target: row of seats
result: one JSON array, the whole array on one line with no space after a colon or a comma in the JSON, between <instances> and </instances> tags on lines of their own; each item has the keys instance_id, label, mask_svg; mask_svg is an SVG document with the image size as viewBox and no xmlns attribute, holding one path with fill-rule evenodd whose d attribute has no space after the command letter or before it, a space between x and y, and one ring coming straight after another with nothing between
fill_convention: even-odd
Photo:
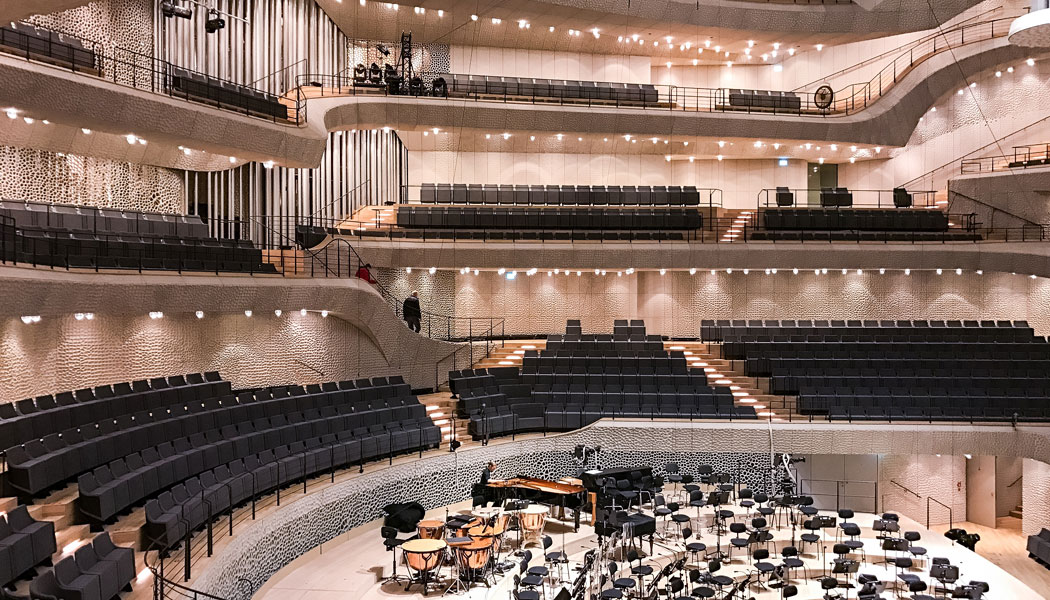
<instances>
[{"instance_id":1,"label":"row of seats","mask_svg":"<svg viewBox=\"0 0 1050 600\"><path fill-rule=\"evenodd\" d=\"M583 356L602 357L608 356L613 357L638 358L646 357L653 358L658 357L663 358L668 355L661 341L636 340L627 342L548 342L548 347L543 354L544 359L579 357ZM538 353L533 350L526 350L524 357L538 358Z\"/></svg>"},{"instance_id":2,"label":"row of seats","mask_svg":"<svg viewBox=\"0 0 1050 600\"><path fill-rule=\"evenodd\" d=\"M95 423L144 410L158 409L169 405L190 403L230 393L231 383L222 380L217 371L119 383L38 396L0 405L0 439L4 440L4 445L17 445L74 427Z\"/></svg>"},{"instance_id":3,"label":"row of seats","mask_svg":"<svg viewBox=\"0 0 1050 600\"><path fill-rule=\"evenodd\" d=\"M728 105L733 108L752 110L766 110L800 112L801 108L801 99L796 93L788 91L776 91L729 89L728 94Z\"/></svg>"},{"instance_id":4,"label":"row of seats","mask_svg":"<svg viewBox=\"0 0 1050 600\"><path fill-rule=\"evenodd\" d=\"M565 356L548 355L545 351L541 356L525 355L522 360L522 373L579 373L612 371L619 375L657 375L688 374L687 362L681 351L656 353L652 356L610 355L598 355L599 350L588 350Z\"/></svg>"},{"instance_id":5,"label":"row of seats","mask_svg":"<svg viewBox=\"0 0 1050 600\"><path fill-rule=\"evenodd\" d=\"M420 189L420 202L424 204L516 205L555 206L603 205L612 206L696 206L701 204L700 191L694 186L616 186L594 185L519 185L422 183Z\"/></svg>"},{"instance_id":6,"label":"row of seats","mask_svg":"<svg viewBox=\"0 0 1050 600\"><path fill-rule=\"evenodd\" d=\"M895 232L857 231L800 231L777 230L773 231L753 231L746 234L750 241L787 242L859 242L879 243L900 242L910 243L925 242L976 242L984 239L979 232L952 230L931 232L923 231Z\"/></svg>"},{"instance_id":7,"label":"row of seats","mask_svg":"<svg viewBox=\"0 0 1050 600\"><path fill-rule=\"evenodd\" d=\"M141 212L83 206L31 202L12 200L0 200L0 214L14 218L20 227L77 232L89 232L123 234L139 234L143 236L170 236L182 239L210 239L207 226L199 216ZM222 243L240 242L243 246L246 242L239 240L221 240Z\"/></svg>"},{"instance_id":8,"label":"row of seats","mask_svg":"<svg viewBox=\"0 0 1050 600\"><path fill-rule=\"evenodd\" d=\"M633 230L629 231L559 230L531 230L517 231L449 229L387 229L379 228L329 229L315 228L336 235L351 237L418 240L461 241L537 241L568 242L645 241L663 242L668 241L685 241L701 239L702 234L688 231L647 231Z\"/></svg>"},{"instance_id":9,"label":"row of seats","mask_svg":"<svg viewBox=\"0 0 1050 600\"><path fill-rule=\"evenodd\" d=\"M809 342L777 342L730 343L722 345L722 356L734 360L743 360L800 357L816 358L820 356L830 358L884 358L937 359L953 352L958 359L988 358L993 356L1014 357L1019 360L1045 360L1050 354L1050 349L1045 341L1028 343L1002 343L920 342L874 341L813 344ZM755 367L757 373L769 367L760 364Z\"/></svg>"},{"instance_id":10,"label":"row of seats","mask_svg":"<svg viewBox=\"0 0 1050 600\"><path fill-rule=\"evenodd\" d=\"M745 328L747 333L758 334L767 329L777 330L782 329L791 330L799 328L835 329L844 328L855 329L860 328L873 329L956 328L1030 328L1027 321L989 320L869 320L761 319L724 319L716 320L704 318L701 322L701 333L704 339L716 341L722 339L713 335ZM782 332L773 331L774 334Z\"/></svg>"},{"instance_id":11,"label":"row of seats","mask_svg":"<svg viewBox=\"0 0 1050 600\"><path fill-rule=\"evenodd\" d=\"M916 232L920 231L939 232L948 230L949 224L948 215L940 210L910 209L882 209L878 208L862 209L786 208L767 208L760 211L761 225L767 230L793 230L838 231L842 230L887 232L896 231Z\"/></svg>"},{"instance_id":12,"label":"row of seats","mask_svg":"<svg viewBox=\"0 0 1050 600\"><path fill-rule=\"evenodd\" d=\"M245 86L172 65L167 80L170 94L210 104L218 105L248 113L276 119L289 119L288 107L281 103L278 96Z\"/></svg>"},{"instance_id":13,"label":"row of seats","mask_svg":"<svg viewBox=\"0 0 1050 600\"><path fill-rule=\"evenodd\" d=\"M710 419L757 419L757 414L752 406L736 406L730 400L719 403L704 401L693 404L679 404L643 405L639 402L633 404L626 401L621 404L610 403L602 404L562 404L552 401L546 405L545 417L547 421L547 427L552 430L571 430L590 424L602 418L651 418Z\"/></svg>"},{"instance_id":14,"label":"row of seats","mask_svg":"<svg viewBox=\"0 0 1050 600\"><path fill-rule=\"evenodd\" d=\"M910 376L935 370L954 374L977 373L992 377L1003 377L1011 375L1032 378L1037 374L1050 372L1050 360L1004 359L960 359L953 357L943 357L936 359L892 358L845 359L835 358L797 358L748 359L745 366L747 376L760 377L772 376L774 372L779 376L813 375L876 376L886 374L897 374L903 376Z\"/></svg>"},{"instance_id":15,"label":"row of seats","mask_svg":"<svg viewBox=\"0 0 1050 600\"><path fill-rule=\"evenodd\" d=\"M1035 397L1044 398L1050 397L1050 380L1047 373L1039 373L1033 378L1024 377L1017 374L999 377L975 373L960 377L952 373L935 370L930 370L921 375L891 374L871 376L825 375L802 375L788 376L776 374L771 377L770 392L779 395L794 395L807 388L826 387L840 388L859 387L871 388L886 387L928 389L967 389L982 393L1005 393L1014 386L1030 386L1029 390Z\"/></svg>"},{"instance_id":16,"label":"row of seats","mask_svg":"<svg viewBox=\"0 0 1050 600\"><path fill-rule=\"evenodd\" d=\"M449 372L449 384L451 392L455 394L477 387L488 387L502 383L518 383L518 367L495 367L490 368L468 369Z\"/></svg>"},{"instance_id":17,"label":"row of seats","mask_svg":"<svg viewBox=\"0 0 1050 600\"><path fill-rule=\"evenodd\" d=\"M212 240L208 241L153 237L147 238L134 234L103 234L21 229L17 238L17 252L23 261L35 264L46 264L66 268L97 269L117 269L226 272L276 274L275 265L262 261L262 251L241 242Z\"/></svg>"},{"instance_id":18,"label":"row of seats","mask_svg":"<svg viewBox=\"0 0 1050 600\"><path fill-rule=\"evenodd\" d=\"M398 406L355 412L352 405L345 404L260 418L209 430L143 450L81 475L78 480L79 495L78 505L82 513L96 523L106 522L127 508L158 492L199 473L250 455L311 439L351 432L359 443L367 445L371 439L378 448L385 441L387 452L397 453L435 446L440 442L440 431L427 416L424 407L417 401Z\"/></svg>"},{"instance_id":19,"label":"row of seats","mask_svg":"<svg viewBox=\"0 0 1050 600\"><path fill-rule=\"evenodd\" d=\"M446 207L422 205L401 205L397 212L397 226L412 228L475 229L533 229L562 230L580 229L623 230L693 230L702 227L702 214L695 209L665 208L644 208L598 209L579 208L565 209L546 207L512 208L494 207Z\"/></svg>"},{"instance_id":20,"label":"row of seats","mask_svg":"<svg viewBox=\"0 0 1050 600\"><path fill-rule=\"evenodd\" d=\"M179 543L188 533L204 525L222 512L259 494L295 483L317 474L389 455L391 451L391 439L385 436L363 436L355 431L344 431L298 441L237 459L190 478L146 503L146 517L145 534L150 545L159 549L165 549ZM441 438L438 432L438 438L424 447L435 447Z\"/></svg>"},{"instance_id":21,"label":"row of seats","mask_svg":"<svg viewBox=\"0 0 1050 600\"><path fill-rule=\"evenodd\" d=\"M95 537L92 541L79 547L73 554L60 560L53 569L34 579L30 586L30 595L33 600L108 600L119 597L120 590L131 591L131 582L136 578L134 549L115 546L107 533L103 532Z\"/></svg>"},{"instance_id":22,"label":"row of seats","mask_svg":"<svg viewBox=\"0 0 1050 600\"><path fill-rule=\"evenodd\" d=\"M798 408L801 415L821 415L833 420L874 420L967 421L978 420L1009 421L1015 419L1022 421L1044 421L1050 417L1046 398L1002 397L951 394L947 393L932 395L928 393L921 396L908 395L909 390L901 390L898 394L875 395L863 395L850 390L826 390L821 391L807 391L798 397Z\"/></svg>"},{"instance_id":23,"label":"row of seats","mask_svg":"<svg viewBox=\"0 0 1050 600\"><path fill-rule=\"evenodd\" d=\"M538 78L445 74L438 74L435 79L442 79L449 96L479 96L484 95L527 98L531 99L604 101L609 102L648 105L659 104L659 94L655 86L651 84L617 83Z\"/></svg>"},{"instance_id":24,"label":"row of seats","mask_svg":"<svg viewBox=\"0 0 1050 600\"><path fill-rule=\"evenodd\" d=\"M199 271L255 273L277 273L275 266L262 260L262 252L248 240L209 238L206 226L199 217L155 214L35 203L3 201L0 205L0 216L13 218L16 224L14 239L15 258L26 262L70 268Z\"/></svg>"},{"instance_id":25,"label":"row of seats","mask_svg":"<svg viewBox=\"0 0 1050 600\"><path fill-rule=\"evenodd\" d=\"M770 331L761 331L757 333L744 332L739 330L723 333L723 342L786 342L797 343L802 342L815 343L880 342L962 342L987 343L1034 343L1036 339L1030 329L965 329L961 328L945 329L879 330L838 328L818 329L799 328L794 330L781 330L780 334Z\"/></svg>"},{"instance_id":26,"label":"row of seats","mask_svg":"<svg viewBox=\"0 0 1050 600\"><path fill-rule=\"evenodd\" d=\"M211 398L199 403L173 405L157 411L142 411L102 421L94 426L69 429L7 450L8 483L23 494L36 495L82 473L126 455L165 442L170 442L185 437L200 439L205 431L266 416L273 416L292 410L307 410L333 405L339 402L352 407L354 411L392 410L408 404L419 404L414 396L393 396L408 388L403 382L389 383L383 377L382 382L363 389L352 382L339 382L354 388L310 394L298 386L274 388L240 394L236 397Z\"/></svg>"},{"instance_id":27,"label":"row of seats","mask_svg":"<svg viewBox=\"0 0 1050 600\"><path fill-rule=\"evenodd\" d=\"M6 514L0 513L0 587L4 587L31 571L37 565L48 562L57 549L54 523L50 521L37 521L32 518L25 505L19 505Z\"/></svg>"},{"instance_id":28,"label":"row of seats","mask_svg":"<svg viewBox=\"0 0 1050 600\"><path fill-rule=\"evenodd\" d=\"M12 22L0 27L0 49L21 55L58 64L69 68L91 70L98 71L97 60L94 50L89 48L84 41L76 37L38 27L22 22Z\"/></svg>"}]
</instances>

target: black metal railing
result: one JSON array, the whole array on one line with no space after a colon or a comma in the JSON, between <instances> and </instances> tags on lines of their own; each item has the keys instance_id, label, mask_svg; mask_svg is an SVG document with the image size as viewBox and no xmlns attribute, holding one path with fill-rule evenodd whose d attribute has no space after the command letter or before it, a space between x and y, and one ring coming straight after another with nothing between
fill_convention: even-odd
<instances>
[{"instance_id":1,"label":"black metal railing","mask_svg":"<svg viewBox=\"0 0 1050 600\"><path fill-rule=\"evenodd\" d=\"M344 74L305 74L297 78L298 88L306 99L337 96L407 96L445 100L464 100L625 108L693 112L732 112L825 117L850 115L866 108L885 94L916 67L934 56L962 46L1006 36L1015 15L981 22L961 24L903 47L899 55L868 81L845 85L828 97L815 91L789 92L790 100L781 93L746 94L747 90L687 87L667 84L649 86L657 92L654 97L602 97L571 93L558 86L542 94L527 89L525 94L518 85L516 93L483 87L459 90L447 81L448 89L435 88L429 84L413 90ZM440 78L469 77L484 80L484 76L461 74L439 74Z\"/></svg>"},{"instance_id":2,"label":"black metal railing","mask_svg":"<svg viewBox=\"0 0 1050 600\"><path fill-rule=\"evenodd\" d=\"M213 107L275 122L297 125L305 124L305 98L297 87L280 96L179 66L153 56L122 48L107 50L97 43L75 38L64 39L57 33L19 22L20 29L5 27L0 30L0 51L136 89L204 104ZM50 34L46 39L30 31L44 31Z\"/></svg>"},{"instance_id":3,"label":"black metal railing","mask_svg":"<svg viewBox=\"0 0 1050 600\"><path fill-rule=\"evenodd\" d=\"M1009 155L1001 155L963 159L959 162L960 174L976 174L1018 170L1050 166L1050 143L1040 143L1013 147L1013 153Z\"/></svg>"},{"instance_id":4,"label":"black metal railing","mask_svg":"<svg viewBox=\"0 0 1050 600\"><path fill-rule=\"evenodd\" d=\"M757 193L757 208L778 207L778 194L788 194L792 202L787 208L795 207L804 208L827 206L834 209L836 204L826 204L825 199L833 201L840 192L849 195L849 204L840 208L894 208L899 206L894 202L906 197L908 205L902 208L920 207L925 208L937 208L936 191L928 190L907 191L902 188L896 189L800 188L764 188Z\"/></svg>"}]
</instances>

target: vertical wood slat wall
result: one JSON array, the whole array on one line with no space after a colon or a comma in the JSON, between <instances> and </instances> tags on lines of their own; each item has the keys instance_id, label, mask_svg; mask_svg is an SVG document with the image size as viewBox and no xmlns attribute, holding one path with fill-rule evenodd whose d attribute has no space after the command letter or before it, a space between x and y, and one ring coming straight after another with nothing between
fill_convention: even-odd
<instances>
[{"instance_id":1,"label":"vertical wood slat wall","mask_svg":"<svg viewBox=\"0 0 1050 600\"><path fill-rule=\"evenodd\" d=\"M296 76L310 73L333 74L346 68L348 39L313 0L213 0L217 10L244 18L247 22L225 16L225 27L212 35L205 31L206 9L195 4L192 19L157 17L154 22L157 55L162 59L183 67L281 95L294 87Z\"/></svg>"},{"instance_id":2,"label":"vertical wood slat wall","mask_svg":"<svg viewBox=\"0 0 1050 600\"><path fill-rule=\"evenodd\" d=\"M303 223L312 218L317 225L329 225L348 218L361 207L399 201L403 184L407 184L407 150L395 131L361 130L330 132L322 164L316 169L265 168L261 163L250 163L230 170L214 172L185 172L185 203L190 214L201 214L210 225L212 236L247 238L266 247L293 245L295 223ZM226 221L251 221L238 227Z\"/></svg>"}]
</instances>

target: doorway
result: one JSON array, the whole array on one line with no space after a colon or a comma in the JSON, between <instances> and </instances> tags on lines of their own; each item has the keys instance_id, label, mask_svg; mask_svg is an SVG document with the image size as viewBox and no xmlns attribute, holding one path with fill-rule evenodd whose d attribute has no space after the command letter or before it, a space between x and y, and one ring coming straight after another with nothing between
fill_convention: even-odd
<instances>
[{"instance_id":1,"label":"doorway","mask_svg":"<svg viewBox=\"0 0 1050 600\"><path fill-rule=\"evenodd\" d=\"M831 164L807 163L807 203L812 206L820 206L820 200L819 190L822 188L831 188L838 187L838 164Z\"/></svg>"}]
</instances>

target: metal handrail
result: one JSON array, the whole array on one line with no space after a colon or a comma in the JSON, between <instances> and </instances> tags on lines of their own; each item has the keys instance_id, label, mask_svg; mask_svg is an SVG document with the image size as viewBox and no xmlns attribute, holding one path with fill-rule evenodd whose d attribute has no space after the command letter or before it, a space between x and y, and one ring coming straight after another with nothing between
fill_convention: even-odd
<instances>
[{"instance_id":1,"label":"metal handrail","mask_svg":"<svg viewBox=\"0 0 1050 600\"><path fill-rule=\"evenodd\" d=\"M264 92L253 87L217 77L126 48L115 47L108 54L98 42L74 36L78 41L88 43L90 48L79 48L70 44L48 40L48 53L34 52L31 42L41 39L21 31L6 29L4 33L6 44L1 47L3 52L45 65L100 79L136 89L183 99L269 121L299 126L305 125L305 99L300 93L280 95ZM292 109L293 115L282 118L253 110L249 95L228 93L230 87L243 90L250 94L270 96L277 102L282 98L294 102L294 107L285 105L285 109ZM177 71L205 78L209 84L204 95L176 89L173 83L173 74ZM91 65L79 64L75 61L59 65L39 58L52 56L55 49L71 52L90 52L92 56ZM53 32L53 30L22 22L26 26Z\"/></svg>"},{"instance_id":2,"label":"metal handrail","mask_svg":"<svg viewBox=\"0 0 1050 600\"><path fill-rule=\"evenodd\" d=\"M888 482L907 492L913 495L917 498L921 498L921 495L907 487L892 479Z\"/></svg>"},{"instance_id":3,"label":"metal handrail","mask_svg":"<svg viewBox=\"0 0 1050 600\"><path fill-rule=\"evenodd\" d=\"M1010 484L1005 487L1010 488L1014 486L1023 479L1023 474L1022 474Z\"/></svg>"},{"instance_id":4,"label":"metal handrail","mask_svg":"<svg viewBox=\"0 0 1050 600\"><path fill-rule=\"evenodd\" d=\"M839 188L783 188L764 188L759 191L756 198L758 208L767 207L777 208L776 195L778 191L786 191L792 194L794 205L783 208L808 208L816 206L799 204L800 200L807 198L811 194L819 195L826 191L833 193ZM844 188L845 193L858 194L869 196L875 194L875 203L852 201L851 205L842 207L831 206L825 207L830 209L841 208L849 209L854 208L870 208L895 207L893 202L897 189L868 189ZM927 208L936 206L935 199L936 190L919 190L911 191L905 190L913 204L912 208ZM916 196L922 197L923 202L913 202ZM884 196L888 196L887 202L883 202Z\"/></svg>"},{"instance_id":5,"label":"metal handrail","mask_svg":"<svg viewBox=\"0 0 1050 600\"><path fill-rule=\"evenodd\" d=\"M625 100L620 99L572 97L562 94L539 95L535 94L483 93L471 90L450 96L423 94L407 97L482 101L569 104L577 106L617 107L694 112L738 112L806 116L847 116L865 108L882 96L902 78L931 57L960 46L1005 36L1015 16L974 23L966 23L933 35L929 41L913 47L881 70L869 81L846 85L836 92L831 103L826 106L815 101L815 92L793 93L799 101L799 106L756 105L750 102L745 105L733 104L729 88L704 88L646 84L657 90L659 96L655 101L641 98ZM353 77L337 74L306 74L297 79L298 88L307 98L316 97L370 95L401 96L400 91L374 85L357 86ZM441 77L458 75L465 77L474 75L462 74L434 74Z\"/></svg>"},{"instance_id":6,"label":"metal handrail","mask_svg":"<svg viewBox=\"0 0 1050 600\"><path fill-rule=\"evenodd\" d=\"M930 496L927 496L926 519L926 528L929 529L930 525L930 503L933 502L948 510L949 516L949 529L952 529L954 524L953 515L953 511L951 507Z\"/></svg>"}]
</instances>

